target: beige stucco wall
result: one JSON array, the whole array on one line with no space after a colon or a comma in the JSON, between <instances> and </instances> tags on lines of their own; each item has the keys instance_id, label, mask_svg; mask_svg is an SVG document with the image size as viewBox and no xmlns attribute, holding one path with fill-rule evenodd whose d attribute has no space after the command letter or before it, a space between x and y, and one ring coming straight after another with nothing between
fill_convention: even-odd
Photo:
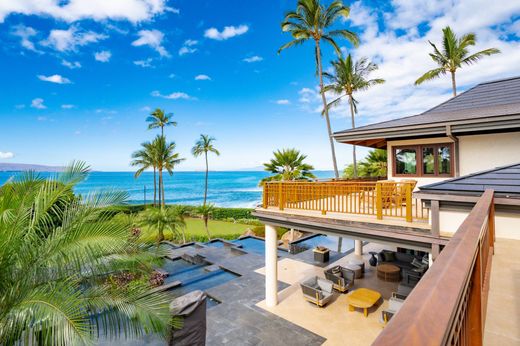
<instances>
[{"instance_id":1,"label":"beige stucco wall","mask_svg":"<svg viewBox=\"0 0 520 346\"><path fill-rule=\"evenodd\" d=\"M503 238L520 240L520 213L510 212L495 212L495 234L497 238ZM469 215L469 211L453 211L441 210L439 214L440 228L441 235L448 236L456 232L464 220Z\"/></svg>"},{"instance_id":2,"label":"beige stucco wall","mask_svg":"<svg viewBox=\"0 0 520 346\"><path fill-rule=\"evenodd\" d=\"M461 176L477 172L484 170L515 163L520 163L520 132L513 133L491 134L481 135L465 136L459 137L460 163L460 174Z\"/></svg>"}]
</instances>

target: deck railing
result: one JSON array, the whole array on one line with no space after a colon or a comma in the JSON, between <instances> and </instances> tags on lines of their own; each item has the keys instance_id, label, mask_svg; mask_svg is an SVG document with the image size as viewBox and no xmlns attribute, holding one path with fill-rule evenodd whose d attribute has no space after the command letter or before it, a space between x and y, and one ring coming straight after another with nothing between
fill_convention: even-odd
<instances>
[{"instance_id":1,"label":"deck railing","mask_svg":"<svg viewBox=\"0 0 520 346\"><path fill-rule=\"evenodd\" d=\"M488 190L482 196L474 208L407 299L402 307L375 341L373 345L381 346L385 345L482 345L492 258L494 251L494 213L493 190Z\"/></svg>"},{"instance_id":2,"label":"deck railing","mask_svg":"<svg viewBox=\"0 0 520 346\"><path fill-rule=\"evenodd\" d=\"M327 212L377 216L377 220L386 217L403 218L410 222L417 220L428 220L428 211L420 200L412 198L412 192L417 182L345 181L311 182L303 181L290 181L280 182L266 182L263 187L263 208L275 207L281 210L288 209L319 211L323 214L329 213Z\"/></svg>"}]
</instances>

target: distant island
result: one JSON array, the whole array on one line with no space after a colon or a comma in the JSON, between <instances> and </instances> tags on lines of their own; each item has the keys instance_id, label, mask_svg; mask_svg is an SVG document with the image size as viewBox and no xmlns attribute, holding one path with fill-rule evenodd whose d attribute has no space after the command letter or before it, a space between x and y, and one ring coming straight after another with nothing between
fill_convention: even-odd
<instances>
[{"instance_id":1,"label":"distant island","mask_svg":"<svg viewBox=\"0 0 520 346\"><path fill-rule=\"evenodd\" d=\"M65 167L59 166L52 166L32 164L12 163L0 163L0 172L7 172L26 171L49 172L56 172L63 171Z\"/></svg>"}]
</instances>

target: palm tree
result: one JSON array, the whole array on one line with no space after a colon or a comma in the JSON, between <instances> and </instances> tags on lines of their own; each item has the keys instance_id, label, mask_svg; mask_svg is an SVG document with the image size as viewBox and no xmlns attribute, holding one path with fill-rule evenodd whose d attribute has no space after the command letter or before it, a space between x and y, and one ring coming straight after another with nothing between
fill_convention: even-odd
<instances>
[{"instance_id":1,"label":"palm tree","mask_svg":"<svg viewBox=\"0 0 520 346\"><path fill-rule=\"evenodd\" d=\"M98 193L80 197L71 194L75 185L84 180L88 174L88 167L81 163L74 163L64 172L45 180L34 173L23 174L0 187L0 333L0 338L2 345L70 345L97 344L98 333L106 333L109 338L140 336L144 333L166 333L170 325L169 298L162 293L149 294L150 287L137 286L130 290L124 287L109 287L106 280L107 276L125 273L149 273L152 269L152 262L159 259L155 253L144 246L129 240L128 224L113 217L105 212L107 205L125 203L126 193Z\"/></svg>"},{"instance_id":2,"label":"palm tree","mask_svg":"<svg viewBox=\"0 0 520 346\"><path fill-rule=\"evenodd\" d=\"M156 155L154 145L149 142L145 142L141 144L142 149L134 152L131 157L132 157L131 166L139 166L139 169L135 172L134 176L137 180L143 172L151 167L153 168L154 190L154 201L153 205L156 206L157 194L157 181L156 174L157 176Z\"/></svg>"},{"instance_id":3,"label":"palm tree","mask_svg":"<svg viewBox=\"0 0 520 346\"><path fill-rule=\"evenodd\" d=\"M268 163L264 163L265 170L274 174L261 180L260 185L267 181L282 181L299 180L312 179L317 178L311 172L314 168L313 166L305 163L304 162L307 156L302 154L297 149L284 149L273 152L274 158Z\"/></svg>"},{"instance_id":4,"label":"palm tree","mask_svg":"<svg viewBox=\"0 0 520 346\"><path fill-rule=\"evenodd\" d=\"M431 70L427 72L414 82L416 86L426 81L432 80L450 72L452 82L453 96L457 96L456 85L456 80L455 76L457 69L462 67L462 65L470 65L478 61L485 56L501 53L499 49L493 48L486 49L469 55L468 48L476 44L476 35L472 33L465 34L459 39L448 25L443 30L443 42L442 53L430 40L429 42L435 52L429 54L432 59L439 67Z\"/></svg>"},{"instance_id":5,"label":"palm tree","mask_svg":"<svg viewBox=\"0 0 520 346\"><path fill-rule=\"evenodd\" d=\"M336 178L339 178L334 145L323 81L322 56L320 43L323 41L331 45L339 56L341 56L341 50L335 40L336 37L344 38L357 47L359 40L357 34L347 29L337 29L329 30L340 18L347 19L350 13L349 7L345 6L341 0L335 0L327 8L318 0L298 0L296 10L287 13L281 25L282 31L286 32L290 32L294 40L287 43L278 50L278 53L285 49L293 46L302 44L309 40L313 40L315 44L315 56L317 67L316 69L319 79L320 92L323 104L323 113L325 117L332 156L334 170Z\"/></svg>"},{"instance_id":6,"label":"palm tree","mask_svg":"<svg viewBox=\"0 0 520 346\"><path fill-rule=\"evenodd\" d=\"M147 117L146 121L150 123L148 129L152 129L159 128L161 129L161 136L164 136L164 126L177 126L177 122L172 120L174 114L170 113L166 114L164 110L157 108Z\"/></svg>"},{"instance_id":7,"label":"palm tree","mask_svg":"<svg viewBox=\"0 0 520 346\"><path fill-rule=\"evenodd\" d=\"M362 58L354 62L350 53L346 58L340 58L336 61L331 62L335 73L331 74L325 72L324 75L332 82L324 87L325 91L332 91L340 96L327 106L330 107L338 104L343 97L347 96L350 107L352 128L355 128L355 115L357 112L357 100L352 96L355 92L367 90L371 86L384 83L385 79L368 79L368 75L379 68L375 63L369 62L367 58ZM358 177L356 154L356 147L354 144L353 149L353 156L354 178Z\"/></svg>"},{"instance_id":8,"label":"palm tree","mask_svg":"<svg viewBox=\"0 0 520 346\"><path fill-rule=\"evenodd\" d=\"M370 151L365 159L360 162L358 168L358 177L387 177L387 151L383 149L376 149ZM354 169L353 164L345 168L343 176L347 178L354 178Z\"/></svg>"},{"instance_id":9,"label":"palm tree","mask_svg":"<svg viewBox=\"0 0 520 346\"><path fill-rule=\"evenodd\" d=\"M215 209L214 205L210 203L209 204L205 204L200 206L196 209L197 214L201 216L203 220L208 237L208 241L211 241L211 237L208 226L209 219L210 217L213 213Z\"/></svg>"},{"instance_id":10,"label":"palm tree","mask_svg":"<svg viewBox=\"0 0 520 346\"><path fill-rule=\"evenodd\" d=\"M206 168L205 181L204 200L203 205L206 205L208 186L208 175L209 171L208 162L208 152L211 152L219 156L220 152L216 149L213 143L216 139L207 135L201 134L200 139L196 142L194 147L192 148L192 152L193 156L198 157L204 153Z\"/></svg>"},{"instance_id":11,"label":"palm tree","mask_svg":"<svg viewBox=\"0 0 520 346\"><path fill-rule=\"evenodd\" d=\"M159 200L159 204L163 206L165 205L165 197L164 188L163 171L166 170L169 174L171 176L176 165L185 160L186 159L178 157L180 154L175 152L176 146L175 142L167 142L164 136L160 136L158 135L152 143L156 154L156 165L158 173Z\"/></svg>"},{"instance_id":12,"label":"palm tree","mask_svg":"<svg viewBox=\"0 0 520 346\"><path fill-rule=\"evenodd\" d=\"M162 206L158 208L148 208L140 214L140 222L141 226L150 228L158 232L157 243L158 244L165 239L164 232L167 230L173 232L174 239L183 234L182 230L185 225L184 219L175 208L167 208Z\"/></svg>"}]
</instances>

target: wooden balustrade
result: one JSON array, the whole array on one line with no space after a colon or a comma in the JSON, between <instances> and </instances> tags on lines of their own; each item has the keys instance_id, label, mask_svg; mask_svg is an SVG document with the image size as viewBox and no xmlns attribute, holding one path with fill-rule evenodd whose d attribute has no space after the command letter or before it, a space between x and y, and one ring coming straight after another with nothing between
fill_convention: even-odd
<instances>
[{"instance_id":1,"label":"wooden balustrade","mask_svg":"<svg viewBox=\"0 0 520 346\"><path fill-rule=\"evenodd\" d=\"M491 265L494 249L495 234L494 229L494 213L493 190L486 190L474 208L407 299L401 309L392 319L372 345L380 346L393 345L482 345L488 296Z\"/></svg>"},{"instance_id":2,"label":"wooden balustrade","mask_svg":"<svg viewBox=\"0 0 520 346\"><path fill-rule=\"evenodd\" d=\"M291 209L315 211L320 211L323 215L328 212L376 216L379 220L385 217L392 217L403 218L410 223L414 220L428 220L428 210L424 208L421 201L412 198L412 192L416 182L386 182L364 181L336 181L318 182L296 181L287 181L285 182L268 182L263 185L263 208L276 207L282 210L286 208Z\"/></svg>"}]
</instances>

